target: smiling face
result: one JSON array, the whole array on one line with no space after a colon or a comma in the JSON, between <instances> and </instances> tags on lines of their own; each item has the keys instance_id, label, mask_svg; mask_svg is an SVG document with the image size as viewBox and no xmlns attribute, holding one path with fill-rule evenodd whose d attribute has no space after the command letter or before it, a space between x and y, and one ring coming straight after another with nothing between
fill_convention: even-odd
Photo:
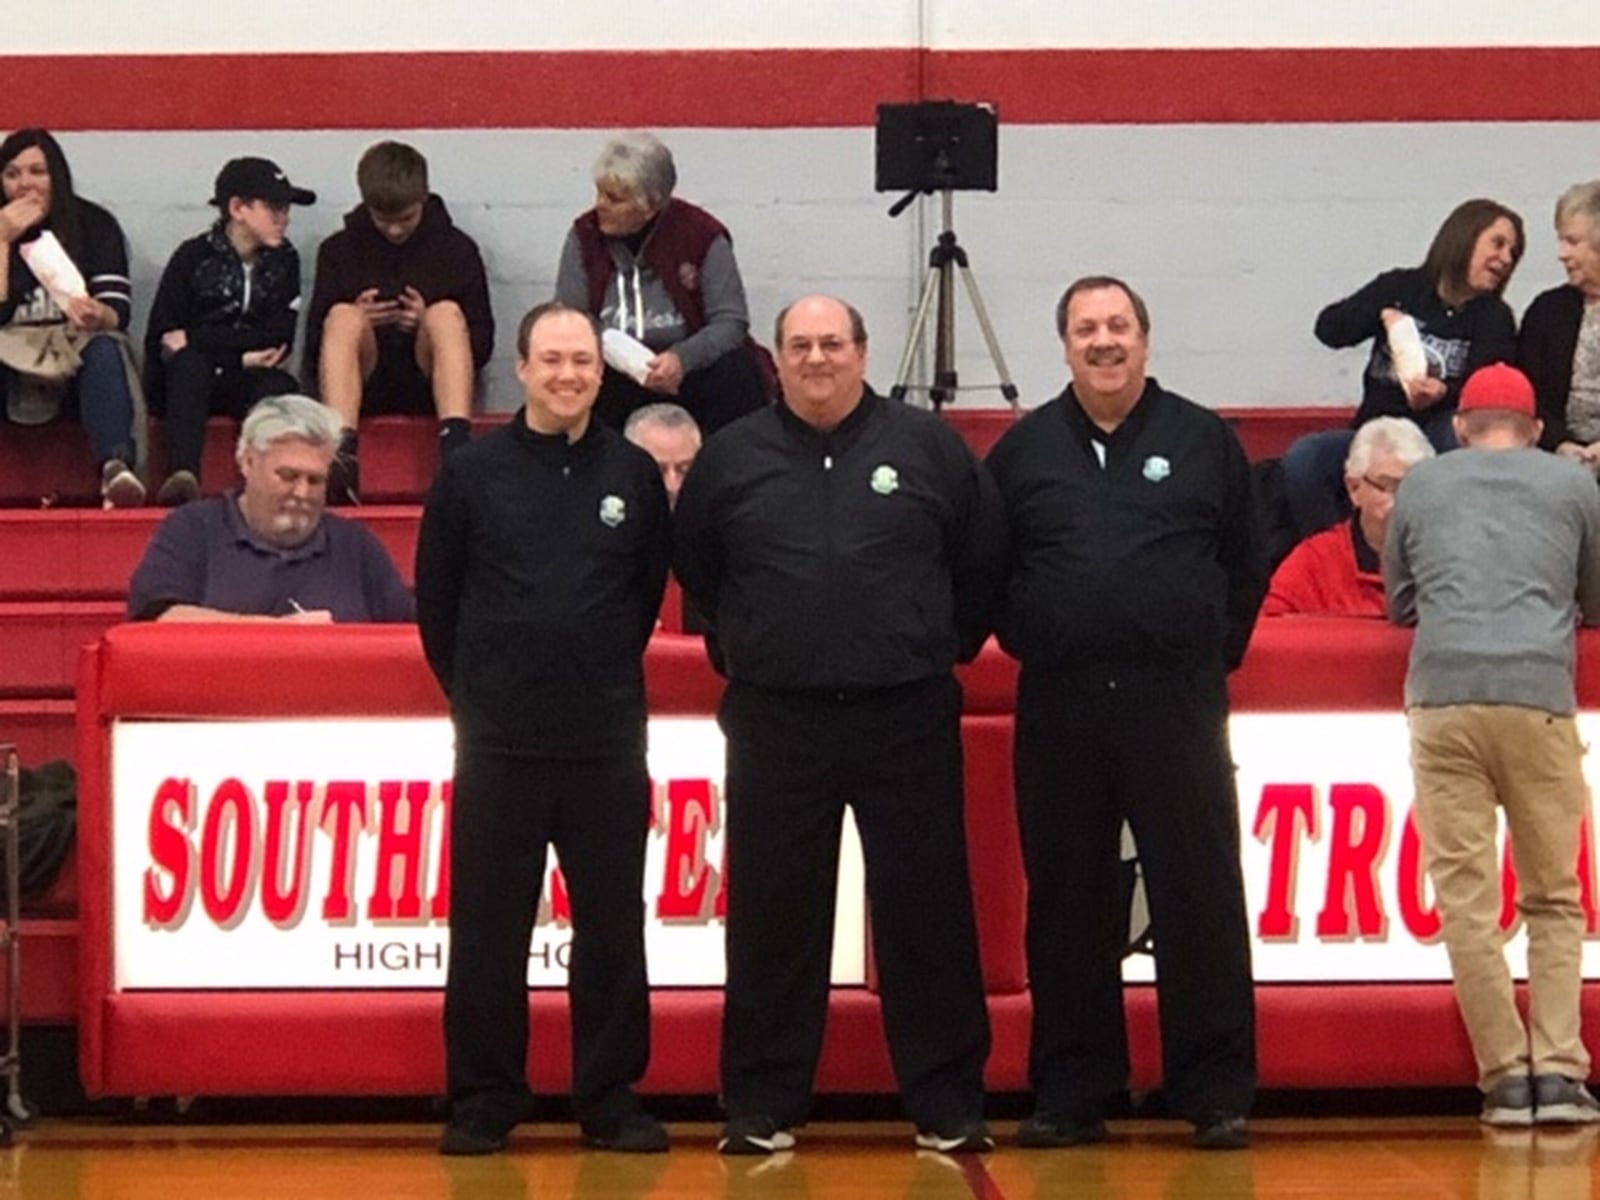
<instances>
[{"instance_id":1,"label":"smiling face","mask_svg":"<svg viewBox=\"0 0 1600 1200\"><path fill-rule=\"evenodd\" d=\"M850 313L844 304L830 297L816 296L796 301L785 314L779 342L778 368L784 402L799 418L820 429L834 428L855 409L864 394L867 357L866 343L855 340Z\"/></svg>"},{"instance_id":2,"label":"smiling face","mask_svg":"<svg viewBox=\"0 0 1600 1200\"><path fill-rule=\"evenodd\" d=\"M592 322L586 315L572 311L553 311L540 316L528 331L526 351L517 364L516 373L526 396L525 419L530 429L543 434L565 433L571 441L585 433L601 384L603 369L600 347Z\"/></svg>"},{"instance_id":3,"label":"smiling face","mask_svg":"<svg viewBox=\"0 0 1600 1200\"><path fill-rule=\"evenodd\" d=\"M0 168L0 187L3 191L4 202L8 203L27 195L38 196L48 216L53 194L52 181L48 164L42 149L35 145L23 150Z\"/></svg>"},{"instance_id":4,"label":"smiling face","mask_svg":"<svg viewBox=\"0 0 1600 1200\"><path fill-rule=\"evenodd\" d=\"M1506 284L1516 264L1518 241L1516 229L1508 218L1502 217L1494 221L1478 235L1469 262L1466 281L1469 289L1477 295L1496 293Z\"/></svg>"},{"instance_id":5,"label":"smiling face","mask_svg":"<svg viewBox=\"0 0 1600 1200\"><path fill-rule=\"evenodd\" d=\"M1066 312L1063 337L1066 361L1071 372L1074 392L1092 413L1126 413L1144 392L1148 355L1148 337L1142 327L1131 297L1120 287L1107 287L1086 289L1072 296Z\"/></svg>"},{"instance_id":6,"label":"smiling face","mask_svg":"<svg viewBox=\"0 0 1600 1200\"><path fill-rule=\"evenodd\" d=\"M1591 299L1600 298L1600 244L1596 243L1600 232L1593 217L1583 214L1573 214L1560 222L1557 229L1558 241L1558 258L1566 272L1569 283L1583 291Z\"/></svg>"}]
</instances>

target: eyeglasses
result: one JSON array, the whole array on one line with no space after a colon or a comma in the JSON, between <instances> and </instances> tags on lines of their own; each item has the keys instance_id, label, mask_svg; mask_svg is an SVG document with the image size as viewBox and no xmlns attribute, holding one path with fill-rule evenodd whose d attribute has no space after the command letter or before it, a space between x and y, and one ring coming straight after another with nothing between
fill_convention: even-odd
<instances>
[{"instance_id":1,"label":"eyeglasses","mask_svg":"<svg viewBox=\"0 0 1600 1200\"><path fill-rule=\"evenodd\" d=\"M1391 495L1396 493L1402 481L1397 478L1375 478L1370 475L1363 475L1362 480L1365 484L1381 492Z\"/></svg>"},{"instance_id":2,"label":"eyeglasses","mask_svg":"<svg viewBox=\"0 0 1600 1200\"><path fill-rule=\"evenodd\" d=\"M817 349L826 357L833 358L844 354L856 344L852 341L838 337L825 337L814 341L810 339L798 338L784 342L781 349L785 356L796 359L803 359L809 356L813 349Z\"/></svg>"}]
</instances>

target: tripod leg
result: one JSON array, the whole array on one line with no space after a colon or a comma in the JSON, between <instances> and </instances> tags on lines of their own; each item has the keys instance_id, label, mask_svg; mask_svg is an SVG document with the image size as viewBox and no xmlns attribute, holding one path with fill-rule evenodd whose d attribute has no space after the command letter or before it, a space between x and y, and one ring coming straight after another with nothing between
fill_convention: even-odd
<instances>
[{"instance_id":1,"label":"tripod leg","mask_svg":"<svg viewBox=\"0 0 1600 1200\"><path fill-rule=\"evenodd\" d=\"M905 348L896 373L895 380L890 392L891 399L901 400L905 398L916 353L926 333L928 317L937 291L940 276L938 267L930 265L925 276L917 308L910 327Z\"/></svg>"},{"instance_id":2,"label":"tripod leg","mask_svg":"<svg viewBox=\"0 0 1600 1200\"><path fill-rule=\"evenodd\" d=\"M1018 407L1018 391L1010 375L975 277L967 265L963 262L960 266L963 281L1001 384L1001 393L1015 411Z\"/></svg>"}]
</instances>

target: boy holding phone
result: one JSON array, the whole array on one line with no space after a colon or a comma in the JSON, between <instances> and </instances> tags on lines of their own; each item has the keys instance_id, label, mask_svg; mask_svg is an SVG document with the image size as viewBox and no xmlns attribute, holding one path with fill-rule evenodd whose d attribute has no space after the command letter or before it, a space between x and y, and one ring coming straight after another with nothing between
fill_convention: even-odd
<instances>
[{"instance_id":1,"label":"boy holding phone","mask_svg":"<svg viewBox=\"0 0 1600 1200\"><path fill-rule=\"evenodd\" d=\"M362 202L345 216L344 228L324 241L318 253L313 295L307 321L304 374L319 381L322 400L339 414L346 430L330 494L335 503L359 500L357 427L361 413L435 413L439 421L442 453L467 443L476 377L493 351L493 322L484 267L476 242L454 226L442 200L429 190L426 158L410 145L386 140L371 147L360 158L356 176Z\"/></svg>"}]
</instances>

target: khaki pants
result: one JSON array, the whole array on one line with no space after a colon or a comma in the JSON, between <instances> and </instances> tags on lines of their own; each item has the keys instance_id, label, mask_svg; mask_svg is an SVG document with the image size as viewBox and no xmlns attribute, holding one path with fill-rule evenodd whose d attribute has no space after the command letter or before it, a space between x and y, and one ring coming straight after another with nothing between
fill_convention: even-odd
<instances>
[{"instance_id":1,"label":"khaki pants","mask_svg":"<svg viewBox=\"0 0 1600 1200\"><path fill-rule=\"evenodd\" d=\"M1477 1061L1480 1087L1487 1091L1509 1074L1556 1074L1586 1080L1591 1063L1580 1034L1580 960L1585 927L1577 868L1581 824L1589 806L1575 719L1519 706L1462 705L1409 710L1417 820L1438 905L1459 1003ZM1526 1030L1516 1008L1512 980L1503 952L1497 808L1505 809L1518 881L1517 907L1528 930L1530 1021Z\"/></svg>"}]
</instances>

